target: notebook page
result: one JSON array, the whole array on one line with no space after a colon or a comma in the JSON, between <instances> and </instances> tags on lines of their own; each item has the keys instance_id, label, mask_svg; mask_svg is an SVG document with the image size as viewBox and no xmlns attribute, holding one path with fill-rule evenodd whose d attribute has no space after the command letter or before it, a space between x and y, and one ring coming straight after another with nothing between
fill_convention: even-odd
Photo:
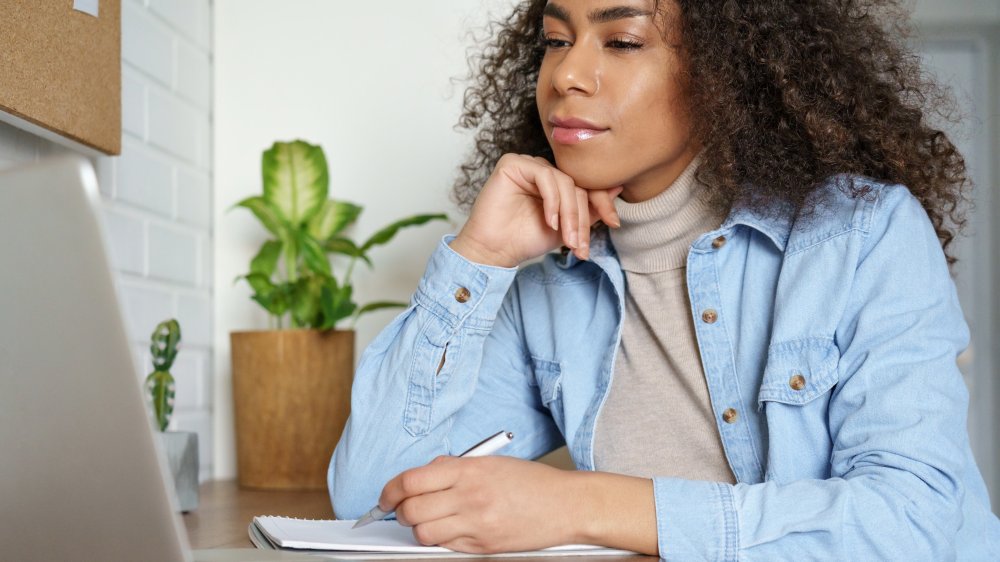
<instances>
[{"instance_id":1,"label":"notebook page","mask_svg":"<svg viewBox=\"0 0 1000 562\"><path fill-rule=\"evenodd\" d=\"M420 545L412 535L412 530L393 520L378 521L357 529L352 529L355 520L308 520L270 516L259 516L254 518L254 523L273 543L282 548L333 551L371 552L425 554L455 552L443 547ZM535 552L544 553L557 553L585 552L589 554L635 554L630 552L589 545L562 545Z\"/></svg>"},{"instance_id":2,"label":"notebook page","mask_svg":"<svg viewBox=\"0 0 1000 562\"><path fill-rule=\"evenodd\" d=\"M254 518L257 525L274 543L283 548L380 552L451 552L443 547L432 547L421 545L413 538L411 530L393 521L378 521L357 529L352 529L355 520L306 520L282 517L265 516Z\"/></svg>"}]
</instances>

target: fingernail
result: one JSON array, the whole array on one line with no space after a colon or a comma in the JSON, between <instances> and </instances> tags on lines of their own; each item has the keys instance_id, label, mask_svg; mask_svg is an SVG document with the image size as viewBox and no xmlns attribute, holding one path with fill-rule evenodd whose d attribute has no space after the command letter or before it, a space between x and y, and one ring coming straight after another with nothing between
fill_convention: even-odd
<instances>
[{"instance_id":1,"label":"fingernail","mask_svg":"<svg viewBox=\"0 0 1000 562\"><path fill-rule=\"evenodd\" d=\"M621 227L621 223L619 215L615 213L612 218L612 221L611 226L617 229Z\"/></svg>"},{"instance_id":2,"label":"fingernail","mask_svg":"<svg viewBox=\"0 0 1000 562\"><path fill-rule=\"evenodd\" d=\"M569 244L571 248L577 249L579 246L578 244L579 240L578 236L575 230L569 233Z\"/></svg>"},{"instance_id":3,"label":"fingernail","mask_svg":"<svg viewBox=\"0 0 1000 562\"><path fill-rule=\"evenodd\" d=\"M553 230L558 230L558 215L556 214L552 214L549 220L549 224Z\"/></svg>"},{"instance_id":4,"label":"fingernail","mask_svg":"<svg viewBox=\"0 0 1000 562\"><path fill-rule=\"evenodd\" d=\"M586 241L581 245L581 249L582 259L587 260L589 259L589 245Z\"/></svg>"}]
</instances>

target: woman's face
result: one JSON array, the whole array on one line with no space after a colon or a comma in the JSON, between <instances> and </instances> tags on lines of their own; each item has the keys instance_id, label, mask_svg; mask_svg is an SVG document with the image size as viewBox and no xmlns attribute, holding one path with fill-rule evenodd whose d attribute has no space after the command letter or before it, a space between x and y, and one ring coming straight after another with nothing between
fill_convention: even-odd
<instances>
[{"instance_id":1,"label":"woman's face","mask_svg":"<svg viewBox=\"0 0 1000 562\"><path fill-rule=\"evenodd\" d=\"M600 189L624 185L623 198L633 202L648 199L663 191L678 177L698 152L691 138L679 75L683 64L673 2L661 1L660 14L653 15L654 0L549 0L543 20L543 37L546 47L536 91L538 111L558 168L573 178L580 187Z\"/></svg>"}]
</instances>

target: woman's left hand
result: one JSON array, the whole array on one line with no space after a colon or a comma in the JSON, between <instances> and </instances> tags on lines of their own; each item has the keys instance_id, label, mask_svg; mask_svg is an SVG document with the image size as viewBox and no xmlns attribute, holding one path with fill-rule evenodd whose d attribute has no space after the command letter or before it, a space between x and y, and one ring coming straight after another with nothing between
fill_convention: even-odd
<instances>
[{"instance_id":1,"label":"woman's left hand","mask_svg":"<svg viewBox=\"0 0 1000 562\"><path fill-rule=\"evenodd\" d=\"M453 550L478 554L532 550L580 541L580 535L573 522L579 515L577 503L583 494L576 491L576 472L562 470L540 463L502 456L468 457L440 456L427 465L404 471L385 485L379 501L381 510L395 510L399 523L413 528L414 537L422 544L443 546Z\"/></svg>"}]
</instances>

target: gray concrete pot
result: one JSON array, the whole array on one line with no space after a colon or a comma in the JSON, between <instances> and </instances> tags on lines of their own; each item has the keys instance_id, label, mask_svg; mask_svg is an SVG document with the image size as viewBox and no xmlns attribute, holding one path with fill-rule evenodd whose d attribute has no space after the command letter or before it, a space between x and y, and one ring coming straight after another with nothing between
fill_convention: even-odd
<instances>
[{"instance_id":1,"label":"gray concrete pot","mask_svg":"<svg viewBox=\"0 0 1000 562\"><path fill-rule=\"evenodd\" d=\"M179 503L180 511L187 512L196 509L198 505L199 478L198 441L197 433L169 431L157 433L163 446Z\"/></svg>"}]
</instances>

